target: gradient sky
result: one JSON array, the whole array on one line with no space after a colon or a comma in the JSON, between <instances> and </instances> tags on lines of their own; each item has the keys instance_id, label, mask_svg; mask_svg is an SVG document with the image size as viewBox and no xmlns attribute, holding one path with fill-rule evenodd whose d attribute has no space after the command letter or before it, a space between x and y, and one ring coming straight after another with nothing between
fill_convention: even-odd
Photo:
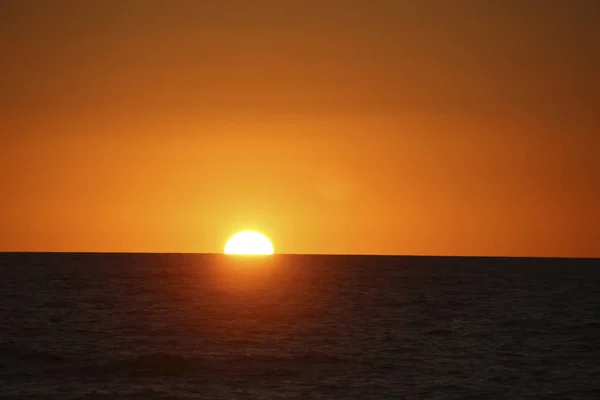
<instances>
[{"instance_id":1,"label":"gradient sky","mask_svg":"<svg viewBox=\"0 0 600 400\"><path fill-rule=\"evenodd\" d=\"M0 251L82 251L221 252L226 238L240 229L257 229L272 238L277 252L600 257L600 2L593 0L437 0L205 1L103 0L69 1L1 0L0 27L0 189Z\"/></svg>"}]
</instances>

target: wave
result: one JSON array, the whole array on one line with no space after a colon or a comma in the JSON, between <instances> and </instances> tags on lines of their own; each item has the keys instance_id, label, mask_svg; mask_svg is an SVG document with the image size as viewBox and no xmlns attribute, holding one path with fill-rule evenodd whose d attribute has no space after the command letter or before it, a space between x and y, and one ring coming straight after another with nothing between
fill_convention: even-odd
<instances>
[{"instance_id":1,"label":"wave","mask_svg":"<svg viewBox=\"0 0 600 400\"><path fill-rule=\"evenodd\" d=\"M155 352L121 359L116 361L110 362L96 368L98 373L109 374L142 376L151 375L168 376L197 373L209 374L213 373L224 374L265 375L273 374L278 375L290 373L299 368L304 368L308 365L328 365L348 362L343 359L330 354L315 352L307 352L283 356L250 354L230 356L185 356L177 354L162 352Z\"/></svg>"},{"instance_id":2,"label":"wave","mask_svg":"<svg viewBox=\"0 0 600 400\"><path fill-rule=\"evenodd\" d=\"M66 357L60 355L49 351L23 347L18 345L10 344L12 345L0 345L0 364L9 364L14 365L18 363L32 364L49 365L63 364L68 361Z\"/></svg>"},{"instance_id":3,"label":"wave","mask_svg":"<svg viewBox=\"0 0 600 400\"><path fill-rule=\"evenodd\" d=\"M84 375L101 376L175 376L189 374L223 374L263 376L272 375L285 375L307 367L347 363L348 361L326 352L312 351L278 355L265 354L207 355L187 355L165 352L155 352L102 361L101 359L78 361L45 349L43 350L25 347L16 343L0 345L0 365L9 367L16 372L24 368L36 370L42 368L49 373L53 371L57 373L65 372L80 373ZM117 355L106 354L110 359Z\"/></svg>"},{"instance_id":4,"label":"wave","mask_svg":"<svg viewBox=\"0 0 600 400\"><path fill-rule=\"evenodd\" d=\"M204 369L206 360L198 357L186 357L178 355L161 352L157 352L119 360L111 363L108 363L100 368L105 372L111 372L130 375L144 375L148 374L159 375L177 375Z\"/></svg>"}]
</instances>

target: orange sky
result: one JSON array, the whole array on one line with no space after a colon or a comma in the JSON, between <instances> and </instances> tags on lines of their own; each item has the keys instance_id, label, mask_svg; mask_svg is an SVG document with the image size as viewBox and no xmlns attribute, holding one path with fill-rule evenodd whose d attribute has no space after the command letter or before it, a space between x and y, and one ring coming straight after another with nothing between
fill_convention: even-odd
<instances>
[{"instance_id":1,"label":"orange sky","mask_svg":"<svg viewBox=\"0 0 600 400\"><path fill-rule=\"evenodd\" d=\"M600 257L600 22L600 7L596 1L436 1L224 1L220 2L131 0L35 2L3 0L0 24L1 75L0 108L0 251L85 251L220 252L228 236L242 229L257 229L271 238L278 253L336 253Z\"/></svg>"}]
</instances>

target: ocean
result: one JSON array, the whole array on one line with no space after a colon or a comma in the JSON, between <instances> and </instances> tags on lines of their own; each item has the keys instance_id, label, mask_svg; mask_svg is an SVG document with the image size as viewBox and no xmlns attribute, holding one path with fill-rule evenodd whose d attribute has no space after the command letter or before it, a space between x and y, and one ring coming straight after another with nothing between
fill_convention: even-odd
<instances>
[{"instance_id":1,"label":"ocean","mask_svg":"<svg viewBox=\"0 0 600 400\"><path fill-rule=\"evenodd\" d=\"M150 254L0 253L0 399L600 399L600 260L493 258L290 255L244 258L219 255Z\"/></svg>"}]
</instances>

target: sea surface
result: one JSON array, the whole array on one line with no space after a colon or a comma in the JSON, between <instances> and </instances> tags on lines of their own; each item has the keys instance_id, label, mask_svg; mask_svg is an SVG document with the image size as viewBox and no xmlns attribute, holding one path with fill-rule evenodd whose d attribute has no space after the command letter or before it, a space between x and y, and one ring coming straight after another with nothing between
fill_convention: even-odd
<instances>
[{"instance_id":1,"label":"sea surface","mask_svg":"<svg viewBox=\"0 0 600 400\"><path fill-rule=\"evenodd\" d=\"M600 399L600 261L594 260L490 258L281 255L254 258L217 255L143 254L28 254L0 253L0 399L595 399Z\"/></svg>"}]
</instances>

